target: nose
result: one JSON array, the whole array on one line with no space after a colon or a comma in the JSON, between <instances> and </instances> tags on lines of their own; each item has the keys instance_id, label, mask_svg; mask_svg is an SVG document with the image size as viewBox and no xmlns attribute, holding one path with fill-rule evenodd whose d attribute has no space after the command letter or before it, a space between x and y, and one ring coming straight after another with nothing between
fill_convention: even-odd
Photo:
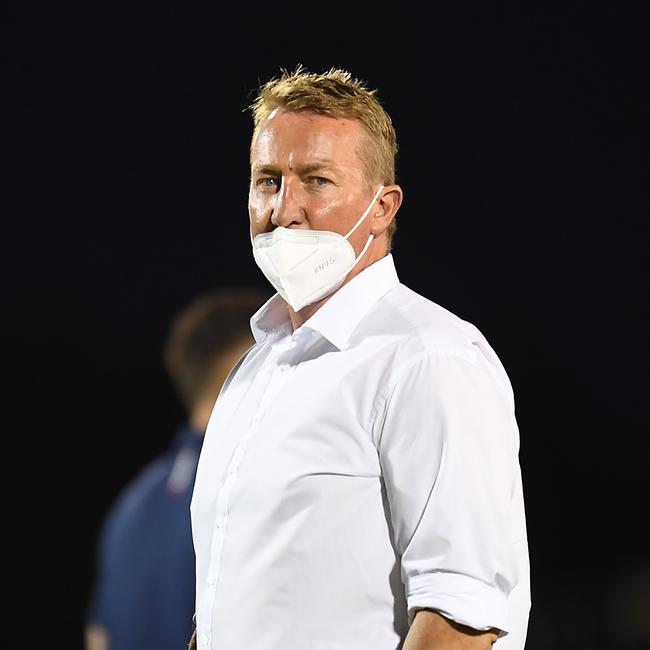
<instances>
[{"instance_id":1,"label":"nose","mask_svg":"<svg viewBox=\"0 0 650 650\"><path fill-rule=\"evenodd\" d=\"M288 180L282 179L280 188L278 192L275 196L275 203L272 205L271 222L274 226L281 226L287 228L300 225L305 222L305 211L301 199L300 191Z\"/></svg>"}]
</instances>

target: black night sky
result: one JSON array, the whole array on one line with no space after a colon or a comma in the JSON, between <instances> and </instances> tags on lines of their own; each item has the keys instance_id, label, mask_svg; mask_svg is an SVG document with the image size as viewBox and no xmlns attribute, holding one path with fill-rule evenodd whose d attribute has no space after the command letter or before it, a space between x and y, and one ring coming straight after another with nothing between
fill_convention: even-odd
<instances>
[{"instance_id":1,"label":"black night sky","mask_svg":"<svg viewBox=\"0 0 650 650\"><path fill-rule=\"evenodd\" d=\"M197 294L217 286L268 288L251 255L246 210L251 117L245 110L258 84L299 63L314 71L343 66L375 89L394 119L400 145L397 174L405 195L393 251L401 282L480 327L499 355L513 383L521 438L521 460L527 504L533 597L528 650L564 648L649 648L620 636L622 597L639 571L650 564L648 418L648 124L646 41L642 18L611 7L597 15L594 5L563 5L561 10L490 10L478 4L418 17L412 10L375 8L353 22L344 8L324 7L310 15L280 7L203 10L96 6L5 9L2 30L5 183L2 194L3 330L6 437L5 536L8 546L10 620L7 641L38 647L81 649L83 611L92 579L94 542L103 514L120 488L152 456L166 447L183 413L162 367L161 348L171 317Z\"/></svg>"}]
</instances>

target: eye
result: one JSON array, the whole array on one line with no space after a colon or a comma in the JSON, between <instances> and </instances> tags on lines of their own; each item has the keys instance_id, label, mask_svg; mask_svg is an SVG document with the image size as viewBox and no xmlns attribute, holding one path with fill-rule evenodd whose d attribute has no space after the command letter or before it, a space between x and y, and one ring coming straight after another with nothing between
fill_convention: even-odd
<instances>
[{"instance_id":1,"label":"eye","mask_svg":"<svg viewBox=\"0 0 650 650\"><path fill-rule=\"evenodd\" d=\"M312 177L312 181L318 186L324 186L330 183L331 181L325 177L315 176L316 177Z\"/></svg>"},{"instance_id":2,"label":"eye","mask_svg":"<svg viewBox=\"0 0 650 650\"><path fill-rule=\"evenodd\" d=\"M278 184L278 179L271 177L265 177L257 180L257 185L264 189L269 188L273 189L277 188Z\"/></svg>"}]
</instances>

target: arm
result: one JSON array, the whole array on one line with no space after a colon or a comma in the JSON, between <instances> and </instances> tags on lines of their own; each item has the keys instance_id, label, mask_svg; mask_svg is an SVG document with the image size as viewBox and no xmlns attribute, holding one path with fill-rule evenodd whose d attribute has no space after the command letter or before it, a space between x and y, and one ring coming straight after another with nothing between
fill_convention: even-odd
<instances>
[{"instance_id":1,"label":"arm","mask_svg":"<svg viewBox=\"0 0 650 650\"><path fill-rule=\"evenodd\" d=\"M435 635L438 628L447 635L467 633L472 629L485 633L497 628L502 635L512 630L507 597L521 577L517 563L517 543L524 531L513 503L518 474L518 437L511 398L494 376L485 359L462 350L438 353L434 351L415 355L394 375L392 389L388 391L379 432L378 445L397 551L401 557L402 578L405 585L410 625L414 623L413 613L423 609L434 610L444 616L428 614L420 615L417 628L412 630L409 645ZM489 637L470 636L462 642L482 643ZM410 645L415 650L430 646Z\"/></svg>"},{"instance_id":2,"label":"arm","mask_svg":"<svg viewBox=\"0 0 650 650\"><path fill-rule=\"evenodd\" d=\"M498 631L493 629L486 632L481 632L468 627L457 624L430 610L419 610L416 614L402 650L490 650L497 638Z\"/></svg>"}]
</instances>

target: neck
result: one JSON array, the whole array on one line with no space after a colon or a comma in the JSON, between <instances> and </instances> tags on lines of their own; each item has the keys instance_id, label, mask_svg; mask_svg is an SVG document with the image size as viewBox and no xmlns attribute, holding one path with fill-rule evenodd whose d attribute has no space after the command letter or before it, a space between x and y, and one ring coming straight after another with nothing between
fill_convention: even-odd
<instances>
[{"instance_id":1,"label":"neck","mask_svg":"<svg viewBox=\"0 0 650 650\"><path fill-rule=\"evenodd\" d=\"M189 420L189 424L192 429L198 432L205 432L209 418L211 412L207 410L192 415Z\"/></svg>"},{"instance_id":2,"label":"neck","mask_svg":"<svg viewBox=\"0 0 650 650\"><path fill-rule=\"evenodd\" d=\"M322 307L333 294L331 294L316 302L306 306L298 311L294 311L289 305L288 308L293 330L297 329L302 325Z\"/></svg>"}]
</instances>

